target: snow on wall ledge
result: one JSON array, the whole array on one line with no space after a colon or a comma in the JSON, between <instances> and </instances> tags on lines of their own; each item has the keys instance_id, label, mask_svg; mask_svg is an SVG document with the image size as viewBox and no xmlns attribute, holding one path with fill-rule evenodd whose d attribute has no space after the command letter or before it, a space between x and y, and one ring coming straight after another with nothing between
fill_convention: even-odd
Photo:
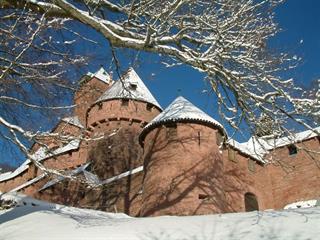
<instances>
[{"instance_id":1,"label":"snow on wall ledge","mask_svg":"<svg viewBox=\"0 0 320 240\"><path fill-rule=\"evenodd\" d=\"M44 147L38 148L40 149L33 154L33 158L38 161L42 161L53 156L61 154L71 150L77 149L79 147L80 141L81 140L76 139L69 142L69 143L62 147L55 150L50 153L47 153L45 148ZM29 168L29 165L31 162L28 158L23 164L18 167L15 171L6 173L0 174L0 182L8 180L13 178L17 176Z\"/></svg>"},{"instance_id":2,"label":"snow on wall ledge","mask_svg":"<svg viewBox=\"0 0 320 240\"><path fill-rule=\"evenodd\" d=\"M318 240L320 235L320 208L314 208L291 210L238 213L183 217L169 216L146 218L133 218L123 214L108 213L99 211L69 207L40 201L21 195L5 194L3 198L15 200L20 206L12 209L0 211L0 240L16 240L59 239L78 240L83 239L102 240L182 240L232 240L255 239L300 240Z\"/></svg>"},{"instance_id":3,"label":"snow on wall ledge","mask_svg":"<svg viewBox=\"0 0 320 240\"><path fill-rule=\"evenodd\" d=\"M288 145L293 144L307 140L314 137L319 136L316 132L320 132L320 126L312 130L308 130L293 134L291 136L278 138L277 139L273 138L267 140L262 138L251 137L247 142L240 143L235 140L231 138L227 140L227 144L232 146L241 152L252 157L254 159L263 163L268 163L264 158L264 156L274 149Z\"/></svg>"}]
</instances>

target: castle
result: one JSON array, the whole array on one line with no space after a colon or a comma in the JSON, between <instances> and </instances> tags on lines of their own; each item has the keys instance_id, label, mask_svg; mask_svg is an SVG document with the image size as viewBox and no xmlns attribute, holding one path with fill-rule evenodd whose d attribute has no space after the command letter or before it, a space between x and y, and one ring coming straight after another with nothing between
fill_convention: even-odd
<instances>
[{"instance_id":1,"label":"castle","mask_svg":"<svg viewBox=\"0 0 320 240\"><path fill-rule=\"evenodd\" d=\"M46 147L37 143L32 146L33 158L52 169L65 170L68 177L49 175L41 171L28 159L14 171L0 174L0 192L16 191L41 199L68 205L92 208L115 212L123 212L133 216L186 215L208 214L284 208L288 204L305 200L320 199L320 162L319 147L319 136L313 131L300 132L291 137L273 138L269 136L258 138L253 137L243 144L228 137L223 125L199 109L183 97L178 97L164 111L133 69L131 68L117 81L113 81L109 74L102 68L93 74L88 74L81 79L81 85L74 97L74 116L62 119L52 132L76 137L68 142L52 138L42 139Z\"/></svg>"}]
</instances>

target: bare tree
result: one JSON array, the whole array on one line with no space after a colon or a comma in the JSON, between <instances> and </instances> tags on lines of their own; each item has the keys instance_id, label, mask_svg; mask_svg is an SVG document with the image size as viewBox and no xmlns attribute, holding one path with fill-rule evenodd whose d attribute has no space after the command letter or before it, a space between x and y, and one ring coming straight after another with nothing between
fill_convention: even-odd
<instances>
[{"instance_id":1,"label":"bare tree","mask_svg":"<svg viewBox=\"0 0 320 240\"><path fill-rule=\"evenodd\" d=\"M83 56L77 55L73 52L72 46L77 39L84 40L76 31L69 28L67 19L53 18L47 18L46 13L36 13L24 6L20 8L10 8L1 9L0 14L0 112L0 124L1 146L8 151L13 142L21 151L27 155L29 159L34 160L29 148L30 144L35 142L45 147L49 148L45 143L45 139L49 137L59 138L62 142L69 142L74 137L46 132L46 127L41 129L41 122L51 123L55 123L58 116L72 110L73 106L68 105L64 99L69 95L71 95L76 85L70 81L70 69L76 72L78 67L87 62ZM44 166L40 162L34 161L35 165L45 170Z\"/></svg>"},{"instance_id":2,"label":"bare tree","mask_svg":"<svg viewBox=\"0 0 320 240\"><path fill-rule=\"evenodd\" d=\"M85 26L93 29L104 36L112 48L120 48L151 52L164 56L168 67L185 64L204 73L212 91L217 96L219 109L224 119L236 129L243 122L247 123L253 133L258 129L263 127L264 121L259 121L262 115L281 131L280 135L288 132L286 125L290 120L301 125L308 129L319 123L317 117L310 123L305 118L319 115L319 88L303 97L303 91L295 86L293 79L283 79L280 74L298 65L299 59L284 52L274 51L268 46L268 40L278 33L279 28L274 18L274 9L283 0L235 0L172 0L166 1L150 0L146 1L132 0L117 1L107 0L19 0L15 1L1 0L0 5L5 25L1 27L1 34L10 37L9 41L2 37L1 45L8 49L15 49L15 53L12 57L8 50L2 55L0 80L4 82L7 78L28 80L33 82L44 78L42 70L50 68L50 76L45 76L49 84L64 86L56 78L62 74L60 59L65 59L68 48L57 49L51 47L53 43L57 43L57 34L44 31L44 35L35 39L43 29L66 29L70 21L75 26ZM44 51L49 53L38 64L22 57L27 53L33 54ZM27 30L22 40L17 32L15 22L22 24ZM11 129L16 129L2 120L2 124ZM9 101L20 102L18 98ZM52 90L45 85L44 90ZM74 57L70 64L76 63ZM79 44L76 38L74 44Z\"/></svg>"}]
</instances>

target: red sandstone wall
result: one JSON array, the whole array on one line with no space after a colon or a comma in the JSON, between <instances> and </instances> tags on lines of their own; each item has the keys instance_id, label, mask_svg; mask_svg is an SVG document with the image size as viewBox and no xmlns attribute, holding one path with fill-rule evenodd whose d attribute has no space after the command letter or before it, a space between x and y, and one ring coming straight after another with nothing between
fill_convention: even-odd
<instances>
[{"instance_id":1,"label":"red sandstone wall","mask_svg":"<svg viewBox=\"0 0 320 240\"><path fill-rule=\"evenodd\" d=\"M108 89L109 85L96 78L92 78L92 79L82 85L79 90L75 93L74 99L74 103L77 105L74 110L74 114L79 117L80 121L82 122L85 127L86 123L86 114L87 110L90 106L92 104Z\"/></svg>"},{"instance_id":2,"label":"red sandstone wall","mask_svg":"<svg viewBox=\"0 0 320 240\"><path fill-rule=\"evenodd\" d=\"M143 127L153 118L160 113L158 108L154 107L150 109L147 109L147 103L130 100L127 106L123 106L121 100L109 100L93 106L88 113L88 122L89 138L94 139L102 136L104 138L95 141L91 141L89 148L88 161L91 161L95 172L100 178L105 179L116 175L142 165L143 164L142 153L142 149L138 142L138 137ZM115 132L111 137L109 135Z\"/></svg>"},{"instance_id":3,"label":"red sandstone wall","mask_svg":"<svg viewBox=\"0 0 320 240\"><path fill-rule=\"evenodd\" d=\"M157 107L152 107L149 112L147 109L147 103L141 102L139 101L129 100L129 106L122 106L122 103L120 99L116 99L114 100L110 100L96 104L88 111L88 117L87 115L88 120L87 124L88 128L94 128L94 124L105 120L112 119L116 120L121 118L128 121L133 120L133 121L138 120L143 123L144 122L148 122L152 120L156 116L161 112Z\"/></svg>"},{"instance_id":4,"label":"red sandstone wall","mask_svg":"<svg viewBox=\"0 0 320 240\"><path fill-rule=\"evenodd\" d=\"M279 209L290 203L303 200L320 199L320 154L312 153L312 151L320 151L319 139L314 138L295 145L300 149L296 155L289 156L288 147L282 147L277 149L270 154L268 158L272 158L274 163L267 166L267 168L271 177L274 200L274 208Z\"/></svg>"},{"instance_id":5,"label":"red sandstone wall","mask_svg":"<svg viewBox=\"0 0 320 240\"><path fill-rule=\"evenodd\" d=\"M273 199L272 186L270 176L268 171L263 165L259 164L255 161L252 162L254 166L254 170L249 170L249 164L250 158L239 152L235 150L236 152L235 160L231 161L228 156L228 150L227 148L223 150L224 174L225 191L226 195L228 208L226 212L241 212L245 211L245 202L244 198L245 194L249 192L254 194L257 198L259 205L259 209L262 210L272 208L274 208L273 203Z\"/></svg>"},{"instance_id":6,"label":"red sandstone wall","mask_svg":"<svg viewBox=\"0 0 320 240\"><path fill-rule=\"evenodd\" d=\"M177 123L176 134L172 128L160 127L153 130L147 135L144 142L145 160L145 176L143 190L141 216L174 215L184 215L207 214L216 213L225 211L225 205L226 201L224 192L223 171L223 165L222 156L219 152L218 146L216 143L216 134L217 130L198 124L187 124Z\"/></svg>"}]
</instances>

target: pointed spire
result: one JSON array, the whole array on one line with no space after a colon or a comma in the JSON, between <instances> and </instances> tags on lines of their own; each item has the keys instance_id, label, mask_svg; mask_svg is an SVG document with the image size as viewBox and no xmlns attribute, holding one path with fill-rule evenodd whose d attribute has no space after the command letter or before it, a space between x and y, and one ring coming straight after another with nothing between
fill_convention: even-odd
<instances>
[{"instance_id":1,"label":"pointed spire","mask_svg":"<svg viewBox=\"0 0 320 240\"><path fill-rule=\"evenodd\" d=\"M98 102L105 101L103 100L120 99L128 99L139 100L141 101L150 103L161 109L160 105L153 96L138 75L134 70L133 68L129 68L129 69L126 74L123 75L121 79L115 82L97 101Z\"/></svg>"},{"instance_id":2,"label":"pointed spire","mask_svg":"<svg viewBox=\"0 0 320 240\"><path fill-rule=\"evenodd\" d=\"M112 81L111 77L103 67L101 67L97 72L93 73L88 72L87 75L91 77L94 77L100 80L105 83L109 84L113 82Z\"/></svg>"},{"instance_id":3,"label":"pointed spire","mask_svg":"<svg viewBox=\"0 0 320 240\"><path fill-rule=\"evenodd\" d=\"M169 122L178 122L182 120L191 120L200 122L209 123L216 126L222 130L224 132L226 131L225 130L223 126L217 121L205 113L183 97L179 96L161 113L148 124L144 127L143 133L147 129L151 128L154 126L162 124Z\"/></svg>"}]
</instances>

